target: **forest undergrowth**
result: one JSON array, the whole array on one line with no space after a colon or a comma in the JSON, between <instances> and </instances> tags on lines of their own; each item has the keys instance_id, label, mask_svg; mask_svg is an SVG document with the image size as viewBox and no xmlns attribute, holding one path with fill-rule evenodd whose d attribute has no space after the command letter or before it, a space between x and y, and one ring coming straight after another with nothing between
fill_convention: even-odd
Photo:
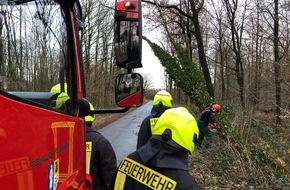
<instances>
[{"instance_id":1,"label":"forest undergrowth","mask_svg":"<svg viewBox=\"0 0 290 190\"><path fill-rule=\"evenodd\" d=\"M233 141L232 138L222 135L218 132L213 134L213 147L209 150L196 150L190 157L190 163L191 173L202 189L220 190L230 190L241 189L246 190L250 189L273 190L290 190L290 175L289 171L290 157L290 112L283 117L283 125L277 127L274 123L274 117L269 114L260 113L252 114L235 112L236 114L231 119L232 126L241 138L243 143ZM223 126L219 126L221 129Z\"/></svg>"}]
</instances>

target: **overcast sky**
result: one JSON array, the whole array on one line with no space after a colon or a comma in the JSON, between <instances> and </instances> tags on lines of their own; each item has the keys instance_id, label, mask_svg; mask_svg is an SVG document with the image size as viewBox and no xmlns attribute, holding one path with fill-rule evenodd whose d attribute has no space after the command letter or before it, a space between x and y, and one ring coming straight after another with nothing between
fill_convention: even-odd
<instances>
[{"instance_id":1,"label":"overcast sky","mask_svg":"<svg viewBox=\"0 0 290 190\"><path fill-rule=\"evenodd\" d=\"M142 60L143 68L137 69L137 73L138 72L143 75L143 74L146 75L150 74L151 81L154 85L154 88L157 89L162 89L164 86L164 71L163 67L160 63L159 59L155 56L151 48L148 43L144 40L142 42ZM160 36L158 36L158 32L154 31L149 32L151 33L147 33L143 35L151 41L158 44L158 38L160 38Z\"/></svg>"}]
</instances>

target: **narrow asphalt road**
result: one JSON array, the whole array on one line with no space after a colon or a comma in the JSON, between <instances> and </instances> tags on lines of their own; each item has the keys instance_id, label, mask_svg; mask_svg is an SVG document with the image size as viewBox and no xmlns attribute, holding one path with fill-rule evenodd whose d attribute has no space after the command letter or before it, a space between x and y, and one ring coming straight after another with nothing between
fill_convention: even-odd
<instances>
[{"instance_id":1,"label":"narrow asphalt road","mask_svg":"<svg viewBox=\"0 0 290 190\"><path fill-rule=\"evenodd\" d=\"M144 118L149 115L152 108L152 101L146 103L140 107L133 110L126 115L122 117L116 121L104 127L99 130L98 131L109 140L116 154L118 163L126 156L132 152L136 150L137 141L137 137L140 127L141 124Z\"/></svg>"}]
</instances>

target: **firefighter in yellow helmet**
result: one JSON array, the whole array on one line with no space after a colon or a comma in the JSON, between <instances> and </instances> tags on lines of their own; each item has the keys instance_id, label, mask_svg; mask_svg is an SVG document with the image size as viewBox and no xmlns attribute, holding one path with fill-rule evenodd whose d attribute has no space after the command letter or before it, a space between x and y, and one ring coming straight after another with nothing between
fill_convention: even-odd
<instances>
[{"instance_id":1,"label":"firefighter in yellow helmet","mask_svg":"<svg viewBox=\"0 0 290 190\"><path fill-rule=\"evenodd\" d=\"M68 111L68 101L70 98L67 93L67 85L68 84L64 83L64 92L61 92L61 84L59 84L61 83L57 84L51 88L50 92L53 93L59 93L59 94L56 99L55 106L54 104L55 108L62 110L67 111Z\"/></svg>"},{"instance_id":2,"label":"firefighter in yellow helmet","mask_svg":"<svg viewBox=\"0 0 290 190\"><path fill-rule=\"evenodd\" d=\"M151 125L155 125L154 124L157 120L163 113L166 110L172 107L173 103L173 100L171 94L165 90L160 90L162 91L157 92L153 100L153 106L150 115L147 116L142 122L139 130L137 142L137 149L146 144L149 139L151 136Z\"/></svg>"},{"instance_id":3,"label":"firefighter in yellow helmet","mask_svg":"<svg viewBox=\"0 0 290 190\"><path fill-rule=\"evenodd\" d=\"M182 107L172 108L167 110L161 115L156 124L152 129L152 136L146 144L126 157L120 162L114 183L114 190L136 190L163 189L172 190L176 189L185 190L195 190L199 189L197 184L188 171L188 155L194 151L199 134L197 123L194 117L190 114L186 108Z\"/></svg>"},{"instance_id":4,"label":"firefighter in yellow helmet","mask_svg":"<svg viewBox=\"0 0 290 190\"><path fill-rule=\"evenodd\" d=\"M96 130L92 128L93 123L95 119L94 115L89 115L85 117L86 125L86 173L90 174L92 178L92 189L101 190L105 190L109 188L111 184L110 183L114 176L117 166L116 156L114 151L109 141L102 135ZM90 102L90 110L94 110L93 106Z\"/></svg>"}]
</instances>

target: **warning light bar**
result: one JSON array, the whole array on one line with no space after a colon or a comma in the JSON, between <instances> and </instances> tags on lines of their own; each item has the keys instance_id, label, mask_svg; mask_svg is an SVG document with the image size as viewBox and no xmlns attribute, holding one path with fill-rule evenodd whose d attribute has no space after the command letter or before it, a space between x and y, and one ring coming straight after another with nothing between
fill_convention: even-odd
<instances>
[{"instance_id":1,"label":"warning light bar","mask_svg":"<svg viewBox=\"0 0 290 190\"><path fill-rule=\"evenodd\" d=\"M139 15L139 8L141 1L142 0L122 0L120 1L116 0L116 16L120 18L123 17L125 19L138 19Z\"/></svg>"},{"instance_id":2,"label":"warning light bar","mask_svg":"<svg viewBox=\"0 0 290 190\"><path fill-rule=\"evenodd\" d=\"M117 6L116 9L118 11L127 11L125 10L130 11L138 11L138 1L118 1L116 5Z\"/></svg>"}]
</instances>

